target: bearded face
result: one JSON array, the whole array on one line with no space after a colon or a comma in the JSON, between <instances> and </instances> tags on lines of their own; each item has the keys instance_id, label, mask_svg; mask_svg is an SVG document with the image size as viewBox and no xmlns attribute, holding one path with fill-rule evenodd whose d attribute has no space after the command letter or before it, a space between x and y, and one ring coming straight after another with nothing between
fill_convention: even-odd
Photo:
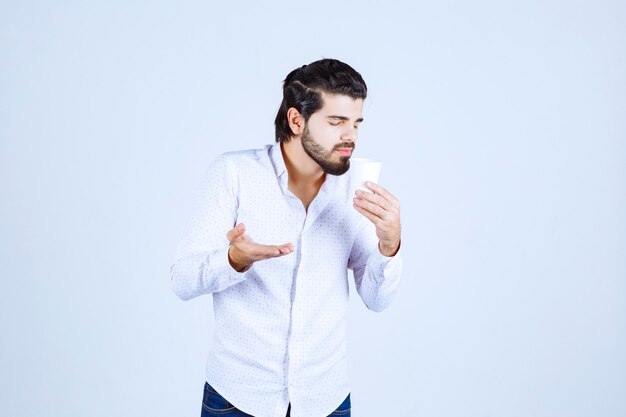
<instances>
[{"instance_id":1,"label":"bearded face","mask_svg":"<svg viewBox=\"0 0 626 417\"><path fill-rule=\"evenodd\" d=\"M349 148L354 150L354 142L343 142L336 145L330 150L326 150L312 137L308 128L308 124L305 124L304 130L301 138L301 142L304 150L310 158L314 160L323 170L326 173L337 176L342 175L348 171L350 167L350 156L346 156L342 155L337 152L340 148Z\"/></svg>"}]
</instances>

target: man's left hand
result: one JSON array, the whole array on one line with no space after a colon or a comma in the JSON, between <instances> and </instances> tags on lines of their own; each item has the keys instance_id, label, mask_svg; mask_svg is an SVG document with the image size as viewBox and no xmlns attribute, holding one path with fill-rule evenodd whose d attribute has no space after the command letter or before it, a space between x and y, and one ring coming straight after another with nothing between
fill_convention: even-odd
<instances>
[{"instance_id":1,"label":"man's left hand","mask_svg":"<svg viewBox=\"0 0 626 417\"><path fill-rule=\"evenodd\" d=\"M373 222L376 228L376 233L379 239L379 251L385 256L394 256L399 249L400 243L401 228L400 217L400 201L384 188L368 181L366 185L372 192L367 192L360 190L356 190L356 197L353 202L355 209L368 219Z\"/></svg>"}]
</instances>

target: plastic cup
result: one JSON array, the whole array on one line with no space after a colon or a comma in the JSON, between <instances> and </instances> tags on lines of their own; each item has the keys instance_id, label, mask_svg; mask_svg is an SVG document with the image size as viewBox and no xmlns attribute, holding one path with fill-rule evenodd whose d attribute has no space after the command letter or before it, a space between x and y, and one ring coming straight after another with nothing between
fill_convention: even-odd
<instances>
[{"instance_id":1,"label":"plastic cup","mask_svg":"<svg viewBox=\"0 0 626 417\"><path fill-rule=\"evenodd\" d=\"M378 160L363 158L350 158L350 167L349 171L350 179L349 191L351 198L355 197L356 190L359 189L368 192L373 192L365 186L365 182L368 181L378 184L382 163L382 161Z\"/></svg>"}]
</instances>

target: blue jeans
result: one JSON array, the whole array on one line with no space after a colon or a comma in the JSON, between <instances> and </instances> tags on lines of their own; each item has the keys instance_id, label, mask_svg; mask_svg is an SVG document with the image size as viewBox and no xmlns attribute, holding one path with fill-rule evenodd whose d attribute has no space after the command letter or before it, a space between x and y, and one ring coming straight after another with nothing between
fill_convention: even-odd
<instances>
[{"instance_id":1,"label":"blue jeans","mask_svg":"<svg viewBox=\"0 0 626 417\"><path fill-rule=\"evenodd\" d=\"M220 416L229 417L254 417L237 409L231 404L206 382L205 383L202 406L202 410L201 417L216 417ZM343 402L329 417L335 417L339 416L344 417L350 417L351 413L350 393ZM286 417L290 417L290 404L287 411Z\"/></svg>"}]
</instances>

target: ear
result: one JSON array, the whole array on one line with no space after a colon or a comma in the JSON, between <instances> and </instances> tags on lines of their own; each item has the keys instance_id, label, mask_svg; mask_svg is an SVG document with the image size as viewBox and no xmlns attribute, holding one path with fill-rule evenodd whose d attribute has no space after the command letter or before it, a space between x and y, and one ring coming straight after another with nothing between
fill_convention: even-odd
<instances>
[{"instance_id":1,"label":"ear","mask_svg":"<svg viewBox=\"0 0 626 417\"><path fill-rule=\"evenodd\" d=\"M294 135L297 136L302 134L304 130L304 118L298 110L294 107L290 107L287 113L287 117L289 125Z\"/></svg>"}]
</instances>

